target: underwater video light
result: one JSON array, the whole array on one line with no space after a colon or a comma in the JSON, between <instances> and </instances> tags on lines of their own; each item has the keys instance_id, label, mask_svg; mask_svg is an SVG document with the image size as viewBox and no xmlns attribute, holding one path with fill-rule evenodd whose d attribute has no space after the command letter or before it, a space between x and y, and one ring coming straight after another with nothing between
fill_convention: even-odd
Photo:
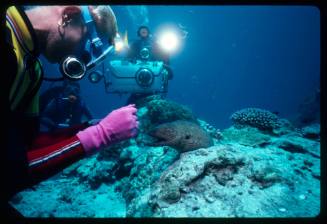
<instances>
[{"instance_id":1,"label":"underwater video light","mask_svg":"<svg viewBox=\"0 0 327 224\"><path fill-rule=\"evenodd\" d=\"M175 32L171 30L166 30L161 32L158 39L158 43L162 50L168 53L170 53L174 52L178 49L180 42L179 38L176 32Z\"/></svg>"},{"instance_id":2,"label":"underwater video light","mask_svg":"<svg viewBox=\"0 0 327 224\"><path fill-rule=\"evenodd\" d=\"M119 41L115 42L115 49L117 52L121 51L124 47L124 45L122 41Z\"/></svg>"},{"instance_id":3,"label":"underwater video light","mask_svg":"<svg viewBox=\"0 0 327 224\"><path fill-rule=\"evenodd\" d=\"M128 40L127 31L125 31L125 34L123 36L119 33L117 33L116 37L114 39L114 44L115 50L116 52L120 52L124 49L128 47Z\"/></svg>"},{"instance_id":4,"label":"underwater video light","mask_svg":"<svg viewBox=\"0 0 327 224\"><path fill-rule=\"evenodd\" d=\"M117 37L115 37L114 41L115 51L120 52L124 47L124 41L122 39L118 34Z\"/></svg>"}]
</instances>

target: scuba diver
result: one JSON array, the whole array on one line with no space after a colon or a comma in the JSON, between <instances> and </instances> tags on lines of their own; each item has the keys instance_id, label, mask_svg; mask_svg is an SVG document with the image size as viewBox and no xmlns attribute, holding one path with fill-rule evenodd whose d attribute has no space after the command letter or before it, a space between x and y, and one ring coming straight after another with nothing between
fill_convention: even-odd
<instances>
[{"instance_id":1,"label":"scuba diver","mask_svg":"<svg viewBox=\"0 0 327 224\"><path fill-rule=\"evenodd\" d=\"M166 55L161 51L160 50L158 45L152 36L150 32L150 29L146 26L140 26L137 31L137 35L139 39L131 43L131 44L127 53L127 59L128 59L133 62L133 61L136 62L136 60L151 61L163 61L165 65L169 65L169 59L168 55ZM147 97L153 95L152 93L132 93L127 100L127 104L135 103L139 100Z\"/></svg>"},{"instance_id":2,"label":"scuba diver","mask_svg":"<svg viewBox=\"0 0 327 224\"><path fill-rule=\"evenodd\" d=\"M115 15L109 6L81 6L68 5L64 6L37 6L27 9L22 7L12 6L6 10L5 44L2 50L6 55L3 60L7 77L3 84L6 91L6 99L5 110L7 114L6 120L10 124L6 126L6 137L7 143L5 149L5 171L2 183L5 187L2 207L7 213L7 217L16 216L15 211L8 202L14 194L43 180L62 170L69 165L87 156L115 143L134 137L137 133L138 124L135 105L129 105L115 110L108 114L98 124L85 123L61 130L55 133L39 133L39 98L38 91L43 80L51 80L44 76L39 57L42 53L49 62L59 64L63 76L60 80L66 79L77 80L82 79L89 67L94 67L111 52L114 38L117 32L117 24Z\"/></svg>"},{"instance_id":3,"label":"scuba diver","mask_svg":"<svg viewBox=\"0 0 327 224\"><path fill-rule=\"evenodd\" d=\"M146 26L140 26L137 31L137 35L140 39L137 40L133 42L132 43L129 47L128 53L127 54L127 58L133 60L141 60L158 61L162 61L167 65L169 64L169 60L168 55L163 54L160 50L158 45L152 36L148 27Z\"/></svg>"},{"instance_id":4,"label":"scuba diver","mask_svg":"<svg viewBox=\"0 0 327 224\"><path fill-rule=\"evenodd\" d=\"M80 92L80 86L78 82L66 81L62 88L58 88L54 87L55 91L51 89L47 91L50 91L52 93L57 92L56 96L49 99L46 99L48 92L46 92L40 96L40 104L45 101L47 101L46 105L40 105L41 111L40 121L41 123L41 132L42 128L46 128L46 131L53 131L57 129L70 127L70 126L82 123L82 119L84 115L88 120L94 119L90 111L83 100L81 99Z\"/></svg>"}]
</instances>

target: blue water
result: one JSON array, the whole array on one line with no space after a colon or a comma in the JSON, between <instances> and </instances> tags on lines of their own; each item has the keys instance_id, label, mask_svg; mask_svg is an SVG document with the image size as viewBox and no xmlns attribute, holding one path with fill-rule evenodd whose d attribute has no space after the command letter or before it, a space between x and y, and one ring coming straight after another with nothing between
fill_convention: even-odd
<instances>
[{"instance_id":1,"label":"blue water","mask_svg":"<svg viewBox=\"0 0 327 224\"><path fill-rule=\"evenodd\" d=\"M118 20L119 32L128 31L129 40L136 39L136 30L139 25L147 24L153 32L164 23L180 24L188 33L179 52L171 57L171 65L174 71L174 78L170 81L167 98L188 106L194 111L195 115L218 128L227 128L230 124L229 116L237 110L248 107L257 107L279 112L280 117L291 118L296 115L299 104L319 87L320 71L320 14L317 8L309 6L147 6L112 6ZM112 110L125 104L127 96L119 96L105 93L102 83L92 84L85 78L81 83L83 97L95 116L101 118ZM50 87L49 82L42 85L42 90ZM54 65L51 76L57 72Z\"/></svg>"}]
</instances>

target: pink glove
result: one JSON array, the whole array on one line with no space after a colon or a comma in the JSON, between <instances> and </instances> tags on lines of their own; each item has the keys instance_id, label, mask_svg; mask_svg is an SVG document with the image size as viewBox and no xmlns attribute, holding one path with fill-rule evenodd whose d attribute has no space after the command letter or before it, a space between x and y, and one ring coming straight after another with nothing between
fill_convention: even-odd
<instances>
[{"instance_id":1,"label":"pink glove","mask_svg":"<svg viewBox=\"0 0 327 224\"><path fill-rule=\"evenodd\" d=\"M88 155L101 148L129 138L134 137L137 133L138 123L136 114L137 110L134 104L132 104L113 111L103 119L96 125L91 126L82 131L78 132L77 136Z\"/></svg>"}]
</instances>

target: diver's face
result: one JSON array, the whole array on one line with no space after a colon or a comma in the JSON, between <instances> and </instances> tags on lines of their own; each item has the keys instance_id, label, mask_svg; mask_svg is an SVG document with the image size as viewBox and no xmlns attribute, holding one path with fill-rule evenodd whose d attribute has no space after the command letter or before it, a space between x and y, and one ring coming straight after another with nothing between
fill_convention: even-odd
<instances>
[{"instance_id":1,"label":"diver's face","mask_svg":"<svg viewBox=\"0 0 327 224\"><path fill-rule=\"evenodd\" d=\"M148 30L144 28L143 27L140 31L140 36L143 38L147 38L149 34Z\"/></svg>"},{"instance_id":2,"label":"diver's face","mask_svg":"<svg viewBox=\"0 0 327 224\"><path fill-rule=\"evenodd\" d=\"M82 23L78 24L71 24L69 23L65 26L59 26L55 29L51 31L47 41L46 48L44 53L48 60L53 63L58 63L66 56L75 53L77 49L84 47L86 38L87 28Z\"/></svg>"}]
</instances>

